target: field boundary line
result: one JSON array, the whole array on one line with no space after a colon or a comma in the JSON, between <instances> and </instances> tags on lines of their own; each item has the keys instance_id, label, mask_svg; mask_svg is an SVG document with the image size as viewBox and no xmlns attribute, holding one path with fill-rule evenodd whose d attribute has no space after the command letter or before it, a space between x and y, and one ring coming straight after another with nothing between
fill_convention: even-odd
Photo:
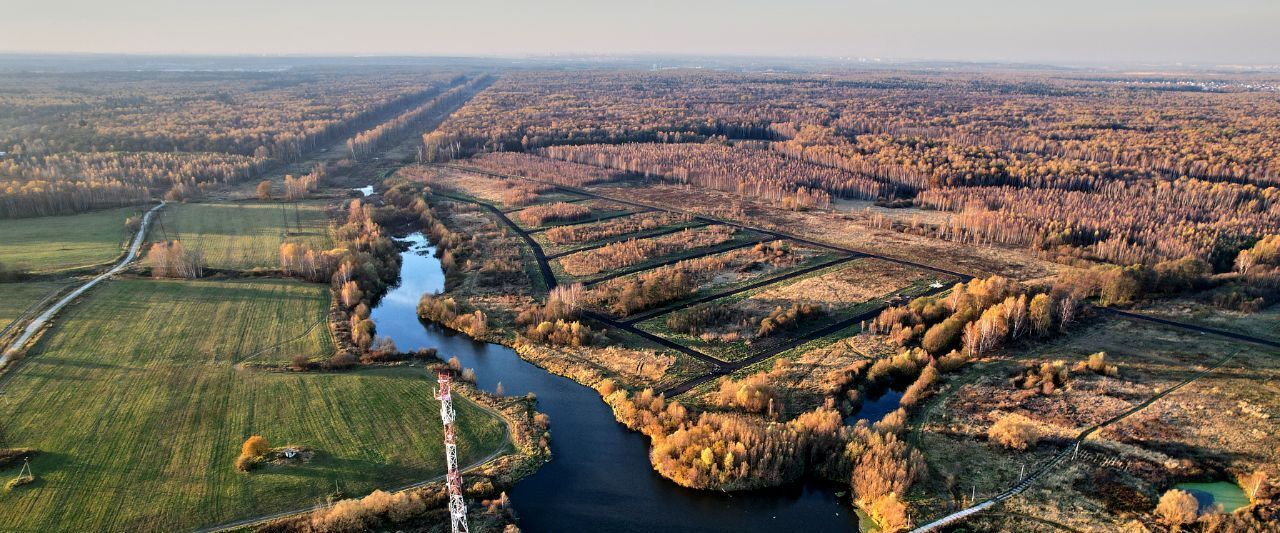
<instances>
[{"instance_id":1,"label":"field boundary line","mask_svg":"<svg viewBox=\"0 0 1280 533\"><path fill-rule=\"evenodd\" d=\"M827 268L840 265L859 258L853 255L846 255L797 270L750 283L741 287L707 295L690 300L684 303L678 303L657 308L642 312L635 315L624 317L621 321L626 324L635 324L680 310L744 292L782 282Z\"/></svg>"},{"instance_id":2,"label":"field boundary line","mask_svg":"<svg viewBox=\"0 0 1280 533\"><path fill-rule=\"evenodd\" d=\"M87 291L99 283L124 270L137 256L146 237L146 233L154 214L167 204L162 199L161 202L146 212L135 237L124 258L112 268L105 272L98 275L55 302L42 313L30 321L19 336L0 356L0 370L2 370L12 358L23 350L28 341L44 328L60 310Z\"/></svg>"}]
</instances>

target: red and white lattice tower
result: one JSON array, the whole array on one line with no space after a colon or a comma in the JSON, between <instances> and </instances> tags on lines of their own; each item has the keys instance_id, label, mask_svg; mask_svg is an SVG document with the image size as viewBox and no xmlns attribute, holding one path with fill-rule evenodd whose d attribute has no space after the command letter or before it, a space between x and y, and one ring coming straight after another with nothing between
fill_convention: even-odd
<instances>
[{"instance_id":1,"label":"red and white lattice tower","mask_svg":"<svg viewBox=\"0 0 1280 533\"><path fill-rule=\"evenodd\" d=\"M454 426L455 412L452 404L450 388L451 378L449 372L441 371L438 375L439 388L437 398L441 404L441 416L444 428L444 439L446 452L448 471L446 480L449 499L449 508L453 533L469 533L466 515L466 505L462 493L462 479L458 467Z\"/></svg>"}]
</instances>

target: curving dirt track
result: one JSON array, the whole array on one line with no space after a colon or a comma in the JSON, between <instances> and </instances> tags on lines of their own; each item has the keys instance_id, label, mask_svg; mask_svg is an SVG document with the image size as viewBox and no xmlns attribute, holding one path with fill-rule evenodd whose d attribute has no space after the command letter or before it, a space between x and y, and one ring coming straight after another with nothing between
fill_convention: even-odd
<instances>
[{"instance_id":1,"label":"curving dirt track","mask_svg":"<svg viewBox=\"0 0 1280 533\"><path fill-rule=\"evenodd\" d=\"M14 342L0 356L0 368L3 368L10 358L20 352L31 338L45 326L53 317L57 313L72 301L97 284L121 271L136 258L138 253L145 238L146 232L154 213L165 206L166 202L162 201L158 205L147 211L126 255L113 267L105 272L96 276L87 282L56 301L28 323Z\"/></svg>"}]
</instances>

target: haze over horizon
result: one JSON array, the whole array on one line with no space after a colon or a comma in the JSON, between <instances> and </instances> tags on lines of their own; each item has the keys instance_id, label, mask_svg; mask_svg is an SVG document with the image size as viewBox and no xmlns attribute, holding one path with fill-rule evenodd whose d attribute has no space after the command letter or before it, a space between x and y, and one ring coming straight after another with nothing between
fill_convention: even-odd
<instances>
[{"instance_id":1,"label":"haze over horizon","mask_svg":"<svg viewBox=\"0 0 1280 533\"><path fill-rule=\"evenodd\" d=\"M1046 5L1010 0L979 0L965 5L918 0L851 2L800 0L784 5L770 2L713 0L692 5L671 0L634 4L564 0L537 2L476 1L465 4L378 0L355 5L328 0L270 2L172 3L158 0L112 1L50 0L37 5L0 2L0 51L14 53L89 53L235 55L381 55L522 56L595 54L614 55L652 54L829 57L1052 63L1280 64L1280 33L1272 30L1280 18L1280 3L1263 0L1222 0L1211 5L1187 0L1090 0Z\"/></svg>"}]
</instances>

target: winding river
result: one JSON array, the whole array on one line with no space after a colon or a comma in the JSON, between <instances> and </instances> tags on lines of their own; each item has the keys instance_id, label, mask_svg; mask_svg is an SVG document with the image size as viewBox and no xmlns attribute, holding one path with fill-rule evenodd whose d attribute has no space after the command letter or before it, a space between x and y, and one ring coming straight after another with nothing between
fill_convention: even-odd
<instances>
[{"instance_id":1,"label":"winding river","mask_svg":"<svg viewBox=\"0 0 1280 533\"><path fill-rule=\"evenodd\" d=\"M509 490L522 529L534 533L560 531L628 532L675 531L857 531L858 518L846 502L839 501L833 487L813 482L782 488L734 494L691 490L677 486L654 473L649 465L647 438L618 424L595 390L546 371L519 358L513 350L500 345L484 343L434 327L425 327L417 320L416 305L422 293L443 291L444 274L429 242L419 232L402 239L412 247L402 254L401 284L391 290L371 313L379 335L390 337L399 349L437 348L442 358L457 357L463 366L475 369L480 388L493 392L500 382L507 395L536 394L539 410L551 416L553 460Z\"/></svg>"}]
</instances>

